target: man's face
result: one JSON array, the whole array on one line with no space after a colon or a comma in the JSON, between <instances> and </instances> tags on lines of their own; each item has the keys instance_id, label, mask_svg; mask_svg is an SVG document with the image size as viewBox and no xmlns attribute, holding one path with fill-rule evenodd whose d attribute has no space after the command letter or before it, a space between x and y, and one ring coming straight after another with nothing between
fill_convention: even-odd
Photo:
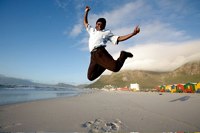
<instances>
[{"instance_id":1,"label":"man's face","mask_svg":"<svg viewBox=\"0 0 200 133\"><path fill-rule=\"evenodd\" d=\"M105 27L105 25L101 22L97 22L96 25L96 27L95 27L97 31L100 31L104 29Z\"/></svg>"}]
</instances>

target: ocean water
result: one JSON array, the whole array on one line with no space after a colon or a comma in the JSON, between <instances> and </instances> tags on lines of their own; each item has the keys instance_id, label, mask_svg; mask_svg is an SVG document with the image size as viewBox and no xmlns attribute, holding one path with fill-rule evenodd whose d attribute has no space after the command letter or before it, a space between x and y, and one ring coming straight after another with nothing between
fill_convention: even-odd
<instances>
[{"instance_id":1,"label":"ocean water","mask_svg":"<svg viewBox=\"0 0 200 133\"><path fill-rule=\"evenodd\" d=\"M36 87L38 88L30 87L19 87L17 88L0 88L0 105L5 105L9 104L25 102L39 100L44 99L48 99L62 97L66 97L75 96L80 94L86 92L86 90L73 88L66 88L62 89L56 88L42 88Z\"/></svg>"}]
</instances>

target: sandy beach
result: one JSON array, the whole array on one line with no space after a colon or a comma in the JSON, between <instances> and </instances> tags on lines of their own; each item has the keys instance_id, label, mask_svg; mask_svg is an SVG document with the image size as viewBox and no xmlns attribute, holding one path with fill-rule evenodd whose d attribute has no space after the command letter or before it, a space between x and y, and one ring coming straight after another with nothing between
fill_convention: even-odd
<instances>
[{"instance_id":1,"label":"sandy beach","mask_svg":"<svg viewBox=\"0 0 200 133\"><path fill-rule=\"evenodd\" d=\"M200 131L200 95L196 94L176 93L177 94L163 93L163 94L152 92L112 92L99 91L74 97L51 99L10 105L0 106L0 132L66 132L168 132L187 131L191 132Z\"/></svg>"}]
</instances>

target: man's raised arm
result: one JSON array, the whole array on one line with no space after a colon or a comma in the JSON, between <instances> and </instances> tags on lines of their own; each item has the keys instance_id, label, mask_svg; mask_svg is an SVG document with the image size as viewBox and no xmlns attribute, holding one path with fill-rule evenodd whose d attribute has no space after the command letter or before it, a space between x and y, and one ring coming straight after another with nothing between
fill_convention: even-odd
<instances>
[{"instance_id":1,"label":"man's raised arm","mask_svg":"<svg viewBox=\"0 0 200 133\"><path fill-rule=\"evenodd\" d=\"M119 42L124 41L132 37L140 32L140 30L139 26L136 26L136 27L132 33L122 36L119 36L117 40Z\"/></svg>"},{"instance_id":2,"label":"man's raised arm","mask_svg":"<svg viewBox=\"0 0 200 133\"><path fill-rule=\"evenodd\" d=\"M87 29L88 23L88 18L87 20L88 16L88 12L90 11L90 7L88 6L87 5L85 9L84 20L84 25Z\"/></svg>"}]
</instances>

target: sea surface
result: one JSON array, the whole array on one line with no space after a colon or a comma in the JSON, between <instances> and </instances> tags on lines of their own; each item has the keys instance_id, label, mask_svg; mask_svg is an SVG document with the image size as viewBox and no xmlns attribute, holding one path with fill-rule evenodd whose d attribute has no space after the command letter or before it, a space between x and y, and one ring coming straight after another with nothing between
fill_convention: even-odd
<instances>
[{"instance_id":1,"label":"sea surface","mask_svg":"<svg viewBox=\"0 0 200 133\"><path fill-rule=\"evenodd\" d=\"M36 87L38 88L32 87L18 87L16 88L0 88L0 106L2 105L6 105L10 104L26 102L38 100L47 99L62 97L69 97L79 95L82 93L86 92L89 90L85 90L76 88L44 88Z\"/></svg>"}]
</instances>

